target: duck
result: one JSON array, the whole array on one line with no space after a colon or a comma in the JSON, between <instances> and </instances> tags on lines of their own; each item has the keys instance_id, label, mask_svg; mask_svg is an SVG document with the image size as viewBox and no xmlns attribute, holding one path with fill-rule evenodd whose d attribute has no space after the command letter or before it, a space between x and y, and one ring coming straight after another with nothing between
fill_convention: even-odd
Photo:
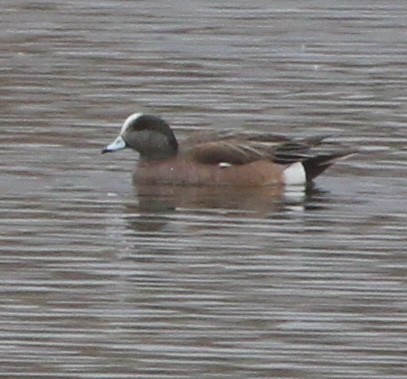
<instances>
[{"instance_id":1,"label":"duck","mask_svg":"<svg viewBox=\"0 0 407 379\"><path fill-rule=\"evenodd\" d=\"M102 149L102 153L110 153L129 148L135 150L139 155L139 161L133 173L133 179L136 184L149 184L203 186L221 186L254 187L277 185L308 185L334 163L340 159L350 156L355 151L337 143L325 142L330 136L325 135L295 138L273 133L259 133L228 130L199 132L179 142L169 124L162 118L154 114L133 113L124 121L119 134L113 141Z\"/></svg>"}]
</instances>

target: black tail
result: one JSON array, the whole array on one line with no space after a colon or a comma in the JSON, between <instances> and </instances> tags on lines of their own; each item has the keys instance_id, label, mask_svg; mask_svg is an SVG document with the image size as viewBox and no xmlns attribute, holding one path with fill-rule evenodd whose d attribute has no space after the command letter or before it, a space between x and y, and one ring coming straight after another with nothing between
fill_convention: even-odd
<instances>
[{"instance_id":1,"label":"black tail","mask_svg":"<svg viewBox=\"0 0 407 379\"><path fill-rule=\"evenodd\" d=\"M311 182L315 178L318 176L339 159L346 157L355 152L351 151L347 150L349 151L344 151L331 153L321 154L306 159L302 162L306 173L307 182Z\"/></svg>"}]
</instances>

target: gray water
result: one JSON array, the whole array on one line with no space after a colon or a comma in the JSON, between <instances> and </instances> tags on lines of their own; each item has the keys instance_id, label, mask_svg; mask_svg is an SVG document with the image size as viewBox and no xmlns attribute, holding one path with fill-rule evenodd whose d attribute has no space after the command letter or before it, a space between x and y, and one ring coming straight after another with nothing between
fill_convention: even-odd
<instances>
[{"instance_id":1,"label":"gray water","mask_svg":"<svg viewBox=\"0 0 407 379\"><path fill-rule=\"evenodd\" d=\"M10 378L401 378L407 377L407 322L406 243L407 227L406 174L407 2L401 1L169 1L55 1L3 0L0 15L0 176L0 376ZM210 128L269 131L292 135L333 134L336 140L359 147L360 153L328 170L307 193L281 193L272 188L254 191L156 188L144 190L132 186L131 171L138 156L130 151L101 156L100 148L115 137L124 118L136 111L157 113L169 121L180 138L192 131Z\"/></svg>"}]
</instances>

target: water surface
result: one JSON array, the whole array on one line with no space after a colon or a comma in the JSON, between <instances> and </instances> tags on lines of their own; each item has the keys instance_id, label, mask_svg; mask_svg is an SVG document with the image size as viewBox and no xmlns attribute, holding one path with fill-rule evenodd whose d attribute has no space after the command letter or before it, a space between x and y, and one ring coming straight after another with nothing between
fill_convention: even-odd
<instances>
[{"instance_id":1,"label":"water surface","mask_svg":"<svg viewBox=\"0 0 407 379\"><path fill-rule=\"evenodd\" d=\"M407 4L403 1L358 3L351 1L232 1L49 1L7 0L2 3L0 68L0 143L0 372L3 377L120 378L403 378L407 375L406 194L406 40ZM137 156L128 151L102 157L99 150L116 135L123 120L135 110L160 114L170 122L180 139L194 130L234 127L240 130L263 130L294 135L333 134L338 141L360 147L360 153L330 169L307 193L289 193L274 189L229 192L192 189L142 191L132 186L130 174Z\"/></svg>"}]
</instances>

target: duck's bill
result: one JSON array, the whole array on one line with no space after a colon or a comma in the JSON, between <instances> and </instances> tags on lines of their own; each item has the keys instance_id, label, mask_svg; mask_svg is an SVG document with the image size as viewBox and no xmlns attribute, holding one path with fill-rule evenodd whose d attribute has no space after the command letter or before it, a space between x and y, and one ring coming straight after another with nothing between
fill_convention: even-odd
<instances>
[{"instance_id":1,"label":"duck's bill","mask_svg":"<svg viewBox=\"0 0 407 379\"><path fill-rule=\"evenodd\" d=\"M113 152L124 149L127 146L125 141L124 140L121 136L118 136L113 142L102 149L102 154L110 152Z\"/></svg>"}]
</instances>

